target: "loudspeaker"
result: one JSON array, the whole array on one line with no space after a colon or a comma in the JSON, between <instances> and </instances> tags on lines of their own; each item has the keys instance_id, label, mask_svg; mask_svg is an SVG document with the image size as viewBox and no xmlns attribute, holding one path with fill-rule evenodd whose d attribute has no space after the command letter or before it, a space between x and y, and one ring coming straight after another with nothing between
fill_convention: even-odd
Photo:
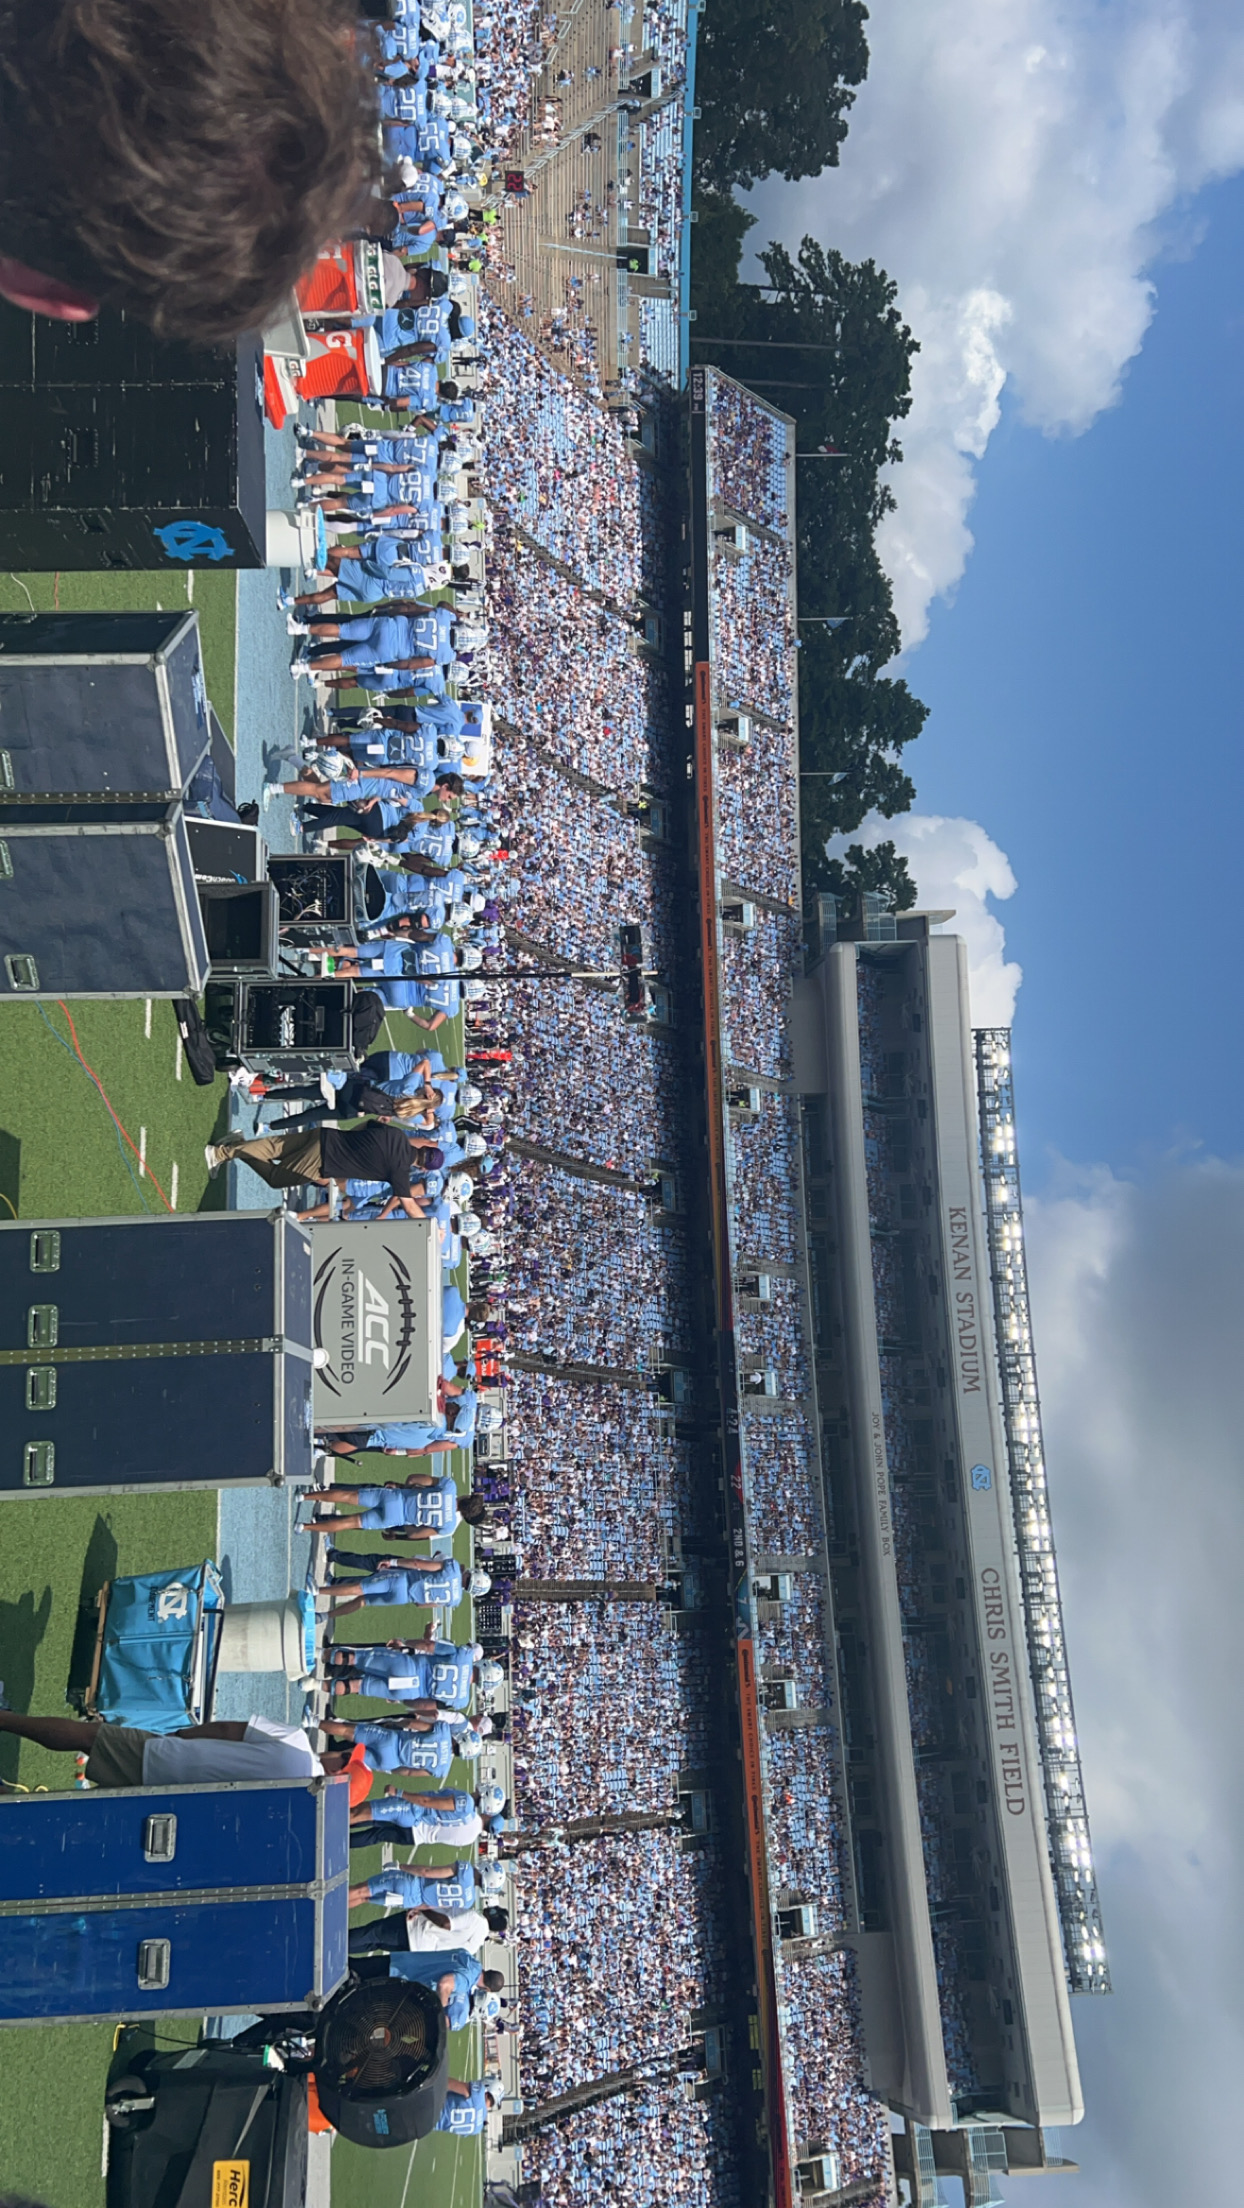
<instances>
[{"instance_id":1,"label":"loudspeaker","mask_svg":"<svg viewBox=\"0 0 1244 2208\"><path fill-rule=\"evenodd\" d=\"M270 881L241 884L199 884L199 896L213 974L238 973L275 976L279 929L278 891Z\"/></svg>"},{"instance_id":2,"label":"loudspeaker","mask_svg":"<svg viewBox=\"0 0 1244 2208\"><path fill-rule=\"evenodd\" d=\"M103 312L92 323L58 323L0 303L0 561L11 568L79 570L184 568L189 565L251 568L265 565L266 514L262 341L253 334L215 352L162 342L122 312Z\"/></svg>"},{"instance_id":3,"label":"loudspeaker","mask_svg":"<svg viewBox=\"0 0 1244 2208\"><path fill-rule=\"evenodd\" d=\"M0 614L0 822L89 821L106 812L112 817L161 819L184 790L211 742L197 613Z\"/></svg>"},{"instance_id":4,"label":"loudspeaker","mask_svg":"<svg viewBox=\"0 0 1244 2208\"><path fill-rule=\"evenodd\" d=\"M115 819L105 816L69 823L0 820L0 998L76 996L127 997L198 995L206 979L209 957L184 816L176 804L154 818Z\"/></svg>"}]
</instances>

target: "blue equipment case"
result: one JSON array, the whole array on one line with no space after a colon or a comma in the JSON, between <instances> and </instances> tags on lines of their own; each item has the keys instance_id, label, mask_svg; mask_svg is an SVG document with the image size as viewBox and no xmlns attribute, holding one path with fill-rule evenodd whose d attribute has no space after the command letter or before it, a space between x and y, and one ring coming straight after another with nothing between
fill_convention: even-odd
<instances>
[{"instance_id":1,"label":"blue equipment case","mask_svg":"<svg viewBox=\"0 0 1244 2208\"><path fill-rule=\"evenodd\" d=\"M119 1220L0 1222L0 1497L88 1490L122 1492L309 1481L312 1475L312 1259L309 1233L280 1211Z\"/></svg>"},{"instance_id":2,"label":"blue equipment case","mask_svg":"<svg viewBox=\"0 0 1244 2208\"><path fill-rule=\"evenodd\" d=\"M62 811L87 814L69 822L39 821L29 808L10 822L0 818L0 999L75 997L125 998L198 995L210 970L210 949L196 883L186 821L180 803L126 809L122 806L64 807Z\"/></svg>"},{"instance_id":3,"label":"blue equipment case","mask_svg":"<svg viewBox=\"0 0 1244 2208\"><path fill-rule=\"evenodd\" d=\"M196 612L0 614L0 819L91 818L103 806L129 819L144 817L180 798L212 739Z\"/></svg>"},{"instance_id":4,"label":"blue equipment case","mask_svg":"<svg viewBox=\"0 0 1244 2208\"><path fill-rule=\"evenodd\" d=\"M75 2022L101 2017L135 2020L159 2014L249 2013L320 2008L346 1976L349 1873L349 1786L341 1778L87 1791L0 1797L0 2023Z\"/></svg>"}]
</instances>

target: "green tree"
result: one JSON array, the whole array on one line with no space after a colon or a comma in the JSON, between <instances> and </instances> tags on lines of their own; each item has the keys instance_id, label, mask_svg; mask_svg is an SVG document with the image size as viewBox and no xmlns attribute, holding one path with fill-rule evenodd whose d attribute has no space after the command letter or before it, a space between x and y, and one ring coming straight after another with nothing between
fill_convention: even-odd
<instances>
[{"instance_id":1,"label":"green tree","mask_svg":"<svg viewBox=\"0 0 1244 2208\"><path fill-rule=\"evenodd\" d=\"M716 191L745 188L776 170L789 179L819 174L825 165L836 165L855 91L867 73L868 49L864 31L868 11L859 0L764 0L760 8L746 0L714 0L702 18L697 51L696 97L701 113L695 136L695 171L698 182Z\"/></svg>"},{"instance_id":2,"label":"green tree","mask_svg":"<svg viewBox=\"0 0 1244 2208\"><path fill-rule=\"evenodd\" d=\"M805 896L820 891L829 891L849 906L853 906L863 891L878 891L888 895L896 911L908 910L916 903L917 886L909 873L906 858L898 853L893 842L888 840L869 849L857 843L849 846L843 857L827 857L822 842L805 862L804 879Z\"/></svg>"}]
</instances>

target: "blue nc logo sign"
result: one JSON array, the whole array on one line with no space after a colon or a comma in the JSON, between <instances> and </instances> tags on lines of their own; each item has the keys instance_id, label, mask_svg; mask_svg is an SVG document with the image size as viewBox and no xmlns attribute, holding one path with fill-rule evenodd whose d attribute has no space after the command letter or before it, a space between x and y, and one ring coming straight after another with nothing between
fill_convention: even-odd
<instances>
[{"instance_id":1,"label":"blue nc logo sign","mask_svg":"<svg viewBox=\"0 0 1244 2208\"><path fill-rule=\"evenodd\" d=\"M980 1491L989 1491L992 1486L992 1473L989 1467L978 1464L971 1468L970 1479L973 1490Z\"/></svg>"},{"instance_id":2,"label":"blue nc logo sign","mask_svg":"<svg viewBox=\"0 0 1244 2208\"><path fill-rule=\"evenodd\" d=\"M189 562L208 560L215 562L234 556L232 548L220 529L202 522L187 519L153 529L153 533L160 542L167 556Z\"/></svg>"}]
</instances>

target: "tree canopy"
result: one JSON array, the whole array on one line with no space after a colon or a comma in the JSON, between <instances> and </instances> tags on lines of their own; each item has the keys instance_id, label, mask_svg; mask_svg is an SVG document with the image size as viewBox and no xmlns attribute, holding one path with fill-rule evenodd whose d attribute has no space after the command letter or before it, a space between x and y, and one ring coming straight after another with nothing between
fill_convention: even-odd
<instances>
[{"instance_id":1,"label":"tree canopy","mask_svg":"<svg viewBox=\"0 0 1244 2208\"><path fill-rule=\"evenodd\" d=\"M867 73L868 51L864 30L868 11L859 0L762 0L714 0L702 18L697 51L696 98L701 112L695 137L695 173L700 185L718 191L747 187L775 171L790 179L814 175L837 161L855 91Z\"/></svg>"}]
</instances>

